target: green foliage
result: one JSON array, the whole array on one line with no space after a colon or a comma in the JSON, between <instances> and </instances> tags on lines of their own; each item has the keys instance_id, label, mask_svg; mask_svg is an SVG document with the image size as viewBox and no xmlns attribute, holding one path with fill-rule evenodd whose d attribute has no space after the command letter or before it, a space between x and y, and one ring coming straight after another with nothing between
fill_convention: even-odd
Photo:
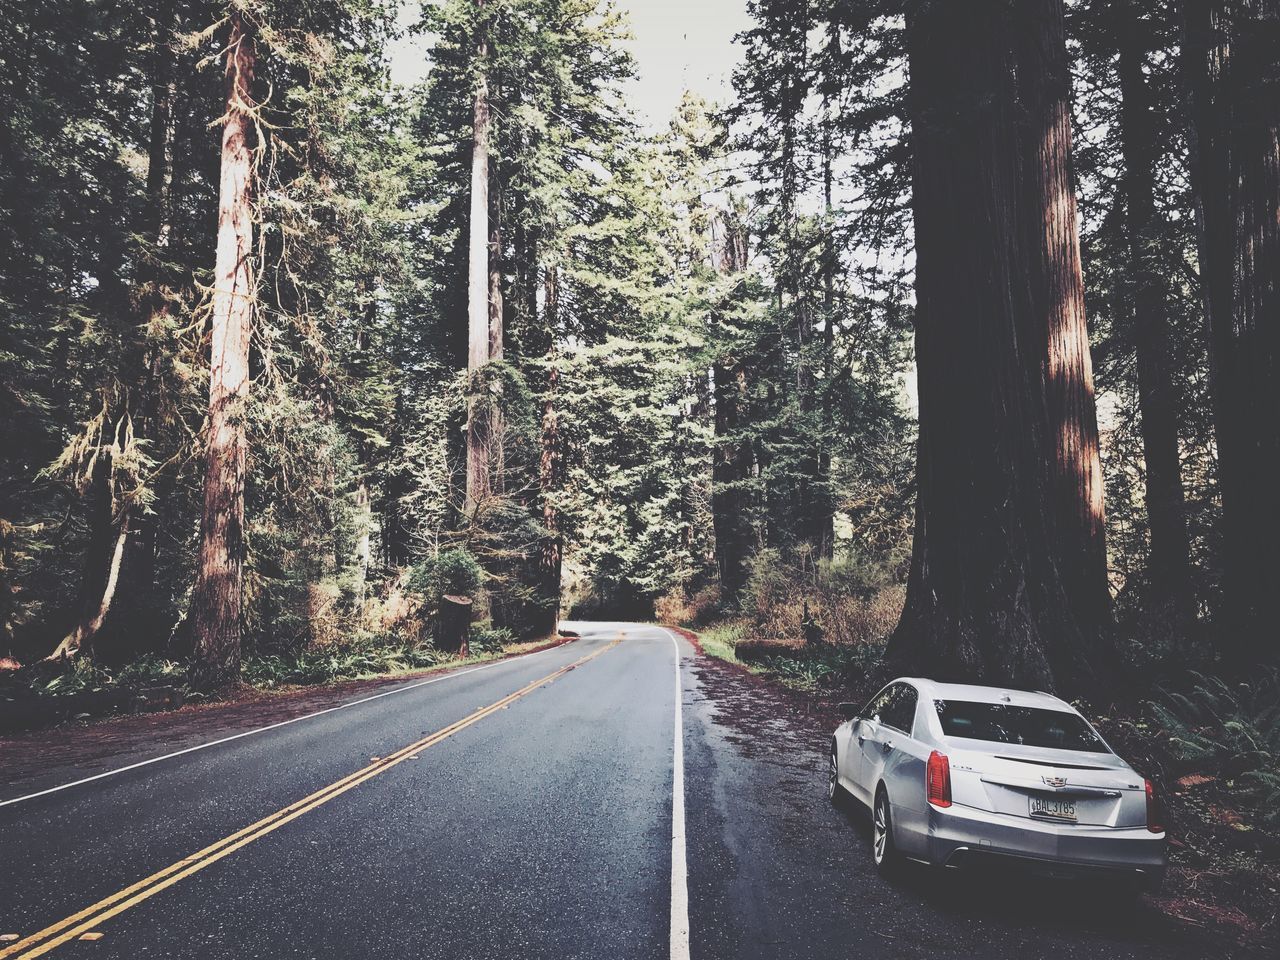
<instances>
[{"instance_id":1,"label":"green foliage","mask_svg":"<svg viewBox=\"0 0 1280 960\"><path fill-rule=\"evenodd\" d=\"M1272 827L1280 826L1280 670L1266 669L1250 680L1233 684L1217 677L1194 674L1194 684L1189 692L1168 691L1162 700L1150 705L1171 751L1199 771L1205 771L1221 779L1234 797L1252 807L1263 821Z\"/></svg>"},{"instance_id":2,"label":"green foliage","mask_svg":"<svg viewBox=\"0 0 1280 960\"><path fill-rule=\"evenodd\" d=\"M411 569L406 585L410 591L425 596L434 607L443 595L475 596L483 581L484 572L475 558L464 549L449 549L425 558Z\"/></svg>"},{"instance_id":3,"label":"green foliage","mask_svg":"<svg viewBox=\"0 0 1280 960\"><path fill-rule=\"evenodd\" d=\"M242 676L246 683L266 689L289 684L305 685L323 683L433 667L445 661L446 656L428 646L422 646L387 637L372 637L346 646L309 647L286 655L271 655L251 657L245 660Z\"/></svg>"},{"instance_id":4,"label":"green foliage","mask_svg":"<svg viewBox=\"0 0 1280 960\"><path fill-rule=\"evenodd\" d=\"M496 627L489 621L483 621L472 626L468 642L469 650L472 655L485 655L501 653L504 648L517 642L517 637L514 631L505 627Z\"/></svg>"}]
</instances>

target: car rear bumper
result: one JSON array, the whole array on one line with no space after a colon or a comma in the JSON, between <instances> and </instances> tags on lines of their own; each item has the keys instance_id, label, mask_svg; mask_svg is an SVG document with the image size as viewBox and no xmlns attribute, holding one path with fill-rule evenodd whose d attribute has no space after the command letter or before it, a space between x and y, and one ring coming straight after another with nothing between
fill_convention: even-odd
<instances>
[{"instance_id":1,"label":"car rear bumper","mask_svg":"<svg viewBox=\"0 0 1280 960\"><path fill-rule=\"evenodd\" d=\"M1111 828L1049 823L955 805L944 809L929 807L928 859L936 865L959 866L992 858L1013 858L1040 872L1063 876L1101 872L1133 876L1149 887L1158 887L1166 869L1165 836L1140 828Z\"/></svg>"}]
</instances>

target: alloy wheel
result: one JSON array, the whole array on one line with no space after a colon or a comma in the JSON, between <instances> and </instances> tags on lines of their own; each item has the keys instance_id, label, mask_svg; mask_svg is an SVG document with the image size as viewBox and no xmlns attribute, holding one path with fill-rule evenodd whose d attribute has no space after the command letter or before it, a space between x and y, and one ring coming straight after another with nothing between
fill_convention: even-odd
<instances>
[{"instance_id":1,"label":"alloy wheel","mask_svg":"<svg viewBox=\"0 0 1280 960\"><path fill-rule=\"evenodd\" d=\"M882 793L876 800L873 817L873 853L876 864L881 864L884 860L888 844L888 818L887 803Z\"/></svg>"}]
</instances>

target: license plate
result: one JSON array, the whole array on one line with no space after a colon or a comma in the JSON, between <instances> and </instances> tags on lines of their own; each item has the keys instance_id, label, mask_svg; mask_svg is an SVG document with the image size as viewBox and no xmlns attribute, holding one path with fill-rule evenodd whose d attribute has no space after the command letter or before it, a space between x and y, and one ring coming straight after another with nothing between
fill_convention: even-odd
<instances>
[{"instance_id":1,"label":"license plate","mask_svg":"<svg viewBox=\"0 0 1280 960\"><path fill-rule=\"evenodd\" d=\"M1077 818L1075 800L1056 797L1042 796L1030 796L1030 816L1075 822Z\"/></svg>"}]
</instances>

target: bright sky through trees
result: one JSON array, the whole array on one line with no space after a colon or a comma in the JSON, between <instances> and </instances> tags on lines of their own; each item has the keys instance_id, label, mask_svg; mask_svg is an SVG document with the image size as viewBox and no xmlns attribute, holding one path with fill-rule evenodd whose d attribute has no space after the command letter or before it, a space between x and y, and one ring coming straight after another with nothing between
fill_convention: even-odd
<instances>
[{"instance_id":1,"label":"bright sky through trees","mask_svg":"<svg viewBox=\"0 0 1280 960\"><path fill-rule=\"evenodd\" d=\"M618 6L628 11L634 37L630 46L637 63L638 77L632 82L633 94L632 105L642 121L653 129L666 124L674 113L684 89L690 89L713 101L723 101L731 94L731 73L742 51L733 41L734 35L750 26L745 0L620 0ZM406 36L391 45L392 75L396 81L407 86L422 78L426 72L428 40L422 37ZM417 2L403 5L400 20L402 28L410 25L418 18Z\"/></svg>"}]
</instances>

